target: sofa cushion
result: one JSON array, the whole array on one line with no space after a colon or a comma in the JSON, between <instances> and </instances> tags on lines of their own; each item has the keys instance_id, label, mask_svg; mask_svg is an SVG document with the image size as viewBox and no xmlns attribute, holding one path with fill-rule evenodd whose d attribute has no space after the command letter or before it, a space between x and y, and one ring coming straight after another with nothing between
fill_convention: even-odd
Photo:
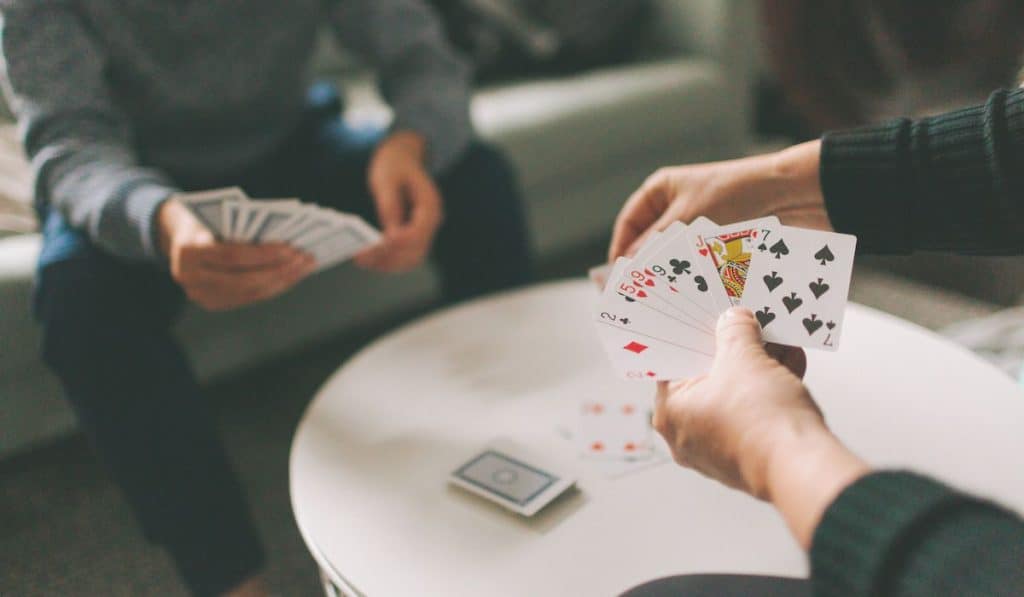
<instances>
[{"instance_id":1,"label":"sofa cushion","mask_svg":"<svg viewBox=\"0 0 1024 597\"><path fill-rule=\"evenodd\" d=\"M16 126L12 124L2 124L0 128L0 237L26 233L36 230L36 223L34 213L30 206L32 195L32 175L30 166L24 154L18 136Z\"/></svg>"}]
</instances>

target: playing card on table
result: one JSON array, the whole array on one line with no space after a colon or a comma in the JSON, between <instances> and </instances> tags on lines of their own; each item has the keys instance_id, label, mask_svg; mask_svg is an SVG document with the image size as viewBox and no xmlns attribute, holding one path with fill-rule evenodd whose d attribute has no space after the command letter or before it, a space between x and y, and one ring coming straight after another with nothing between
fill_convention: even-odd
<instances>
[{"instance_id":1,"label":"playing card on table","mask_svg":"<svg viewBox=\"0 0 1024 597\"><path fill-rule=\"evenodd\" d=\"M754 312L763 329L763 338L767 341L786 345L836 350L839 344L856 248L856 236L783 226L777 229L768 249L753 261L740 304Z\"/></svg>"},{"instance_id":2,"label":"playing card on table","mask_svg":"<svg viewBox=\"0 0 1024 597\"><path fill-rule=\"evenodd\" d=\"M724 290L724 296L716 290L714 294L719 311L723 311L732 306L740 304L752 258L755 253L763 253L776 248L774 231L780 226L778 218L772 216L723 226L702 217L694 221L690 227L697 251L697 259L702 259L703 263L711 266L706 270L717 272L721 284Z\"/></svg>"},{"instance_id":3,"label":"playing card on table","mask_svg":"<svg viewBox=\"0 0 1024 597\"><path fill-rule=\"evenodd\" d=\"M576 437L581 456L592 458L632 460L647 460L654 456L650 418L650 406L628 399L606 400L595 399L583 401L580 409Z\"/></svg>"}]
</instances>

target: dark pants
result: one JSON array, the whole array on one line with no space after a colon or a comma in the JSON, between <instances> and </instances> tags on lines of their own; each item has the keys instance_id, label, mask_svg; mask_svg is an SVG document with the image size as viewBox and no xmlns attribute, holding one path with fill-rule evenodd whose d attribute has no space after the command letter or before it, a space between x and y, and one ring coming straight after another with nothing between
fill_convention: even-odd
<instances>
[{"instance_id":1,"label":"dark pants","mask_svg":"<svg viewBox=\"0 0 1024 597\"><path fill-rule=\"evenodd\" d=\"M716 574L706 575L689 575L669 577L649 582L625 592L621 597L810 597L812 593L811 581L800 579L746 575Z\"/></svg>"},{"instance_id":2,"label":"dark pants","mask_svg":"<svg viewBox=\"0 0 1024 597\"><path fill-rule=\"evenodd\" d=\"M98 249L80 232L69 228L58 214L41 212L45 222L36 293L36 311L44 332L43 358L61 380L78 418L133 509L148 539L167 548L190 589L197 595L218 594L260 570L264 556L240 486L225 453L213 413L182 350L169 331L184 304L183 294L162 266L124 262ZM437 237L433 255L448 300L457 300L526 282L530 271L524 220L514 174L500 152L478 143L437 180L445 204L445 221ZM247 171L212 180L177 180L186 190L238 185L255 197L296 197L375 219L374 206L365 184L368 161L379 134L356 134L342 126L335 101L321 91L302 126L276 153Z\"/></svg>"}]
</instances>

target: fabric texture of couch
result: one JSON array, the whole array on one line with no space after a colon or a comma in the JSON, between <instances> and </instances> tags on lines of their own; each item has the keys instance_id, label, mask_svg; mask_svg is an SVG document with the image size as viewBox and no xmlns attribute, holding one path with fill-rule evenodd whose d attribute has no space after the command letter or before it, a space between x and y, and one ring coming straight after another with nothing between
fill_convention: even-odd
<instances>
[{"instance_id":1,"label":"fabric texture of couch","mask_svg":"<svg viewBox=\"0 0 1024 597\"><path fill-rule=\"evenodd\" d=\"M518 81L480 89L473 101L473 116L480 135L502 147L518 167L538 258L542 260L605 237L622 202L653 170L662 165L734 157L747 148L753 71L754 3L744 0L659 0L648 38L637 42L644 46L644 60L560 77ZM274 301L216 316L191 307L177 330L202 380L228 375L402 309L424 304L434 293L434 279L427 269L399 277L376 276L345 265L304 282L294 291ZM32 278L39 242L35 234L18 234L0 239L0 457L74 429L74 420L55 379L45 370L38 356L39 333L29 313ZM389 114L369 84L370 78L329 53L319 61L318 76L339 79L348 99L346 117L355 122L385 122Z\"/></svg>"}]
</instances>

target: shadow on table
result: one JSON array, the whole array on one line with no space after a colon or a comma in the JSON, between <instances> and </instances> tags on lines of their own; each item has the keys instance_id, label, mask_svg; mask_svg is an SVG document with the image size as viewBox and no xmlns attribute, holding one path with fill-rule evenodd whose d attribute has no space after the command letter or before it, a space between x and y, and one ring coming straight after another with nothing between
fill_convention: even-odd
<instances>
[{"instance_id":1,"label":"shadow on table","mask_svg":"<svg viewBox=\"0 0 1024 597\"><path fill-rule=\"evenodd\" d=\"M663 578L643 584L624 593L621 597L808 597L812 596L811 583L803 579L746 575L706 574L704 575L686 575Z\"/></svg>"},{"instance_id":2,"label":"shadow on table","mask_svg":"<svg viewBox=\"0 0 1024 597\"><path fill-rule=\"evenodd\" d=\"M571 488L563 493L532 517L526 517L510 511L494 503L453 486L448 486L448 493L452 498L465 504L467 508L477 508L486 509L505 518L511 523L541 535L548 533L581 509L587 502L585 494L576 487Z\"/></svg>"}]
</instances>

